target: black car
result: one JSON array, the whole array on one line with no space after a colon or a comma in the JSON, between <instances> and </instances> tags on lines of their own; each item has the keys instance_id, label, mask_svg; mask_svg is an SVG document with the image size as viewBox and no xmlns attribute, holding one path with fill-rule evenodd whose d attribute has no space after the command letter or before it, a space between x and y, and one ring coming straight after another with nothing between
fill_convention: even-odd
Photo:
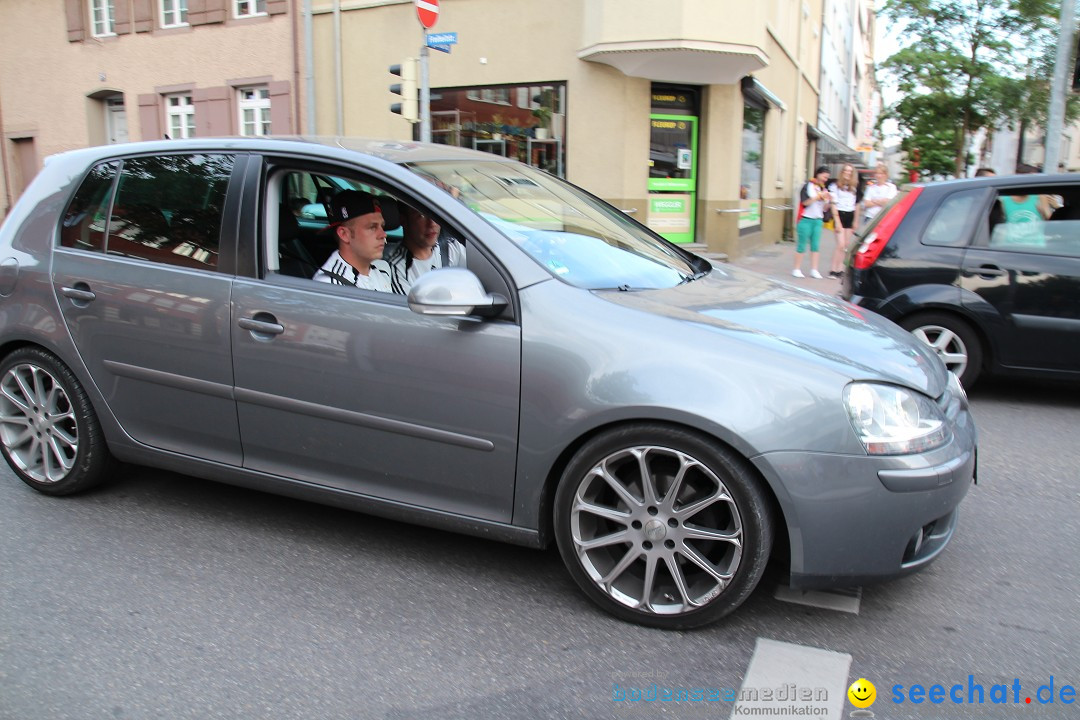
<instances>
[{"instance_id":1,"label":"black car","mask_svg":"<svg viewBox=\"0 0 1080 720\"><path fill-rule=\"evenodd\" d=\"M1069 379L1080 378L1080 174L1000 176L912 185L901 190L890 204L857 235L848 259L841 294L846 299L895 321L934 348L968 389L982 373Z\"/></svg>"}]
</instances>

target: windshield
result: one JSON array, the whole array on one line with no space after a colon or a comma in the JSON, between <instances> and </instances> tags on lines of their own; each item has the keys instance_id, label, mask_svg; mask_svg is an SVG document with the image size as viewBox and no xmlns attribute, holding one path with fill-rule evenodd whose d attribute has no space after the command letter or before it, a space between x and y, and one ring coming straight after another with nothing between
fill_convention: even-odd
<instances>
[{"instance_id":1,"label":"windshield","mask_svg":"<svg viewBox=\"0 0 1080 720\"><path fill-rule=\"evenodd\" d=\"M410 170L437 182L522 248L554 275L569 284L588 289L616 288L626 290L666 288L694 279L708 266L703 260L696 268L693 258L647 232L616 209L562 180L522 164L478 161L449 161L412 164Z\"/></svg>"}]
</instances>

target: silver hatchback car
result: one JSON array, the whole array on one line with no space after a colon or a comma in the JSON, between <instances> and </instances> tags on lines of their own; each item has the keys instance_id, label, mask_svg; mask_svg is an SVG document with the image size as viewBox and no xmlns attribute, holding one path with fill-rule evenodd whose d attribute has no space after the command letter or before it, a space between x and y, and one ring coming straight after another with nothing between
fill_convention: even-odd
<instances>
[{"instance_id":1,"label":"silver hatchback car","mask_svg":"<svg viewBox=\"0 0 1080 720\"><path fill-rule=\"evenodd\" d=\"M571 575L590 599L620 618L662 628L688 628L714 621L738 607L756 587L771 556L786 564L794 588L854 585L915 571L937 558L954 534L958 506L976 475L976 432L963 389L931 350L894 324L843 302L705 260L665 241L621 212L573 185L515 161L449 147L387 142L217 139L106 146L52 156L0 228L0 446L13 471L32 488L57 496L83 490L109 477L115 459L539 548L556 542ZM373 195L391 245L398 248L398 217L415 211L437 222L440 244L456 243L459 252L397 294L311 279L345 237L330 211L339 192Z\"/></svg>"}]
</instances>

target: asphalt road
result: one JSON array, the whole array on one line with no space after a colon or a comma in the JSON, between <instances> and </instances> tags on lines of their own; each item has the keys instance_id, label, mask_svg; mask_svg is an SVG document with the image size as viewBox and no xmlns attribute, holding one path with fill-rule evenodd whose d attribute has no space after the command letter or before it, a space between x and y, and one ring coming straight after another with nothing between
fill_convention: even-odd
<instances>
[{"instance_id":1,"label":"asphalt road","mask_svg":"<svg viewBox=\"0 0 1080 720\"><path fill-rule=\"evenodd\" d=\"M571 582L554 550L540 552L419 528L153 470L129 469L125 478L87 495L58 499L36 494L4 469L0 471L0 719L233 718L722 718L734 717L732 702L614 702L614 686L740 688L759 638L851 655L849 682L863 676L878 685L878 718L1080 717L1080 706L1062 704L1062 686L1080 686L1080 627L1076 586L1080 573L1080 442L1080 388L1013 383L985 384L971 396L981 434L979 482L965 501L957 537L941 559L920 575L863 590L858 615L776 600L771 576L735 615L703 631L665 632L624 624L595 610ZM984 704L896 704L889 700L893 685L962 684L966 701L969 681L984 688ZM1040 705L1034 693L1053 676L1057 701ZM1008 685L1009 704L994 704L990 695L994 684ZM1020 681L1020 704L1012 703L1013 680Z\"/></svg>"}]
</instances>

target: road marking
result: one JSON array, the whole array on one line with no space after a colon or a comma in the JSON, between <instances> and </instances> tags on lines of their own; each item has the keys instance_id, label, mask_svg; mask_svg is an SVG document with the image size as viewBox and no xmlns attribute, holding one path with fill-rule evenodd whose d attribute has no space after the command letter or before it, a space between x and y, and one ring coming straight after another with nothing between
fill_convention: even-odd
<instances>
[{"instance_id":1,"label":"road marking","mask_svg":"<svg viewBox=\"0 0 1080 720\"><path fill-rule=\"evenodd\" d=\"M750 716L767 717L771 720L789 718L793 720L837 720L842 718L849 671L852 659L851 655L817 648L758 638L756 646L730 717L734 719Z\"/></svg>"},{"instance_id":2,"label":"road marking","mask_svg":"<svg viewBox=\"0 0 1080 720\"><path fill-rule=\"evenodd\" d=\"M859 614L862 587L838 589L825 591L809 591L795 590L785 585L779 585L774 596L781 601L855 614Z\"/></svg>"}]
</instances>

